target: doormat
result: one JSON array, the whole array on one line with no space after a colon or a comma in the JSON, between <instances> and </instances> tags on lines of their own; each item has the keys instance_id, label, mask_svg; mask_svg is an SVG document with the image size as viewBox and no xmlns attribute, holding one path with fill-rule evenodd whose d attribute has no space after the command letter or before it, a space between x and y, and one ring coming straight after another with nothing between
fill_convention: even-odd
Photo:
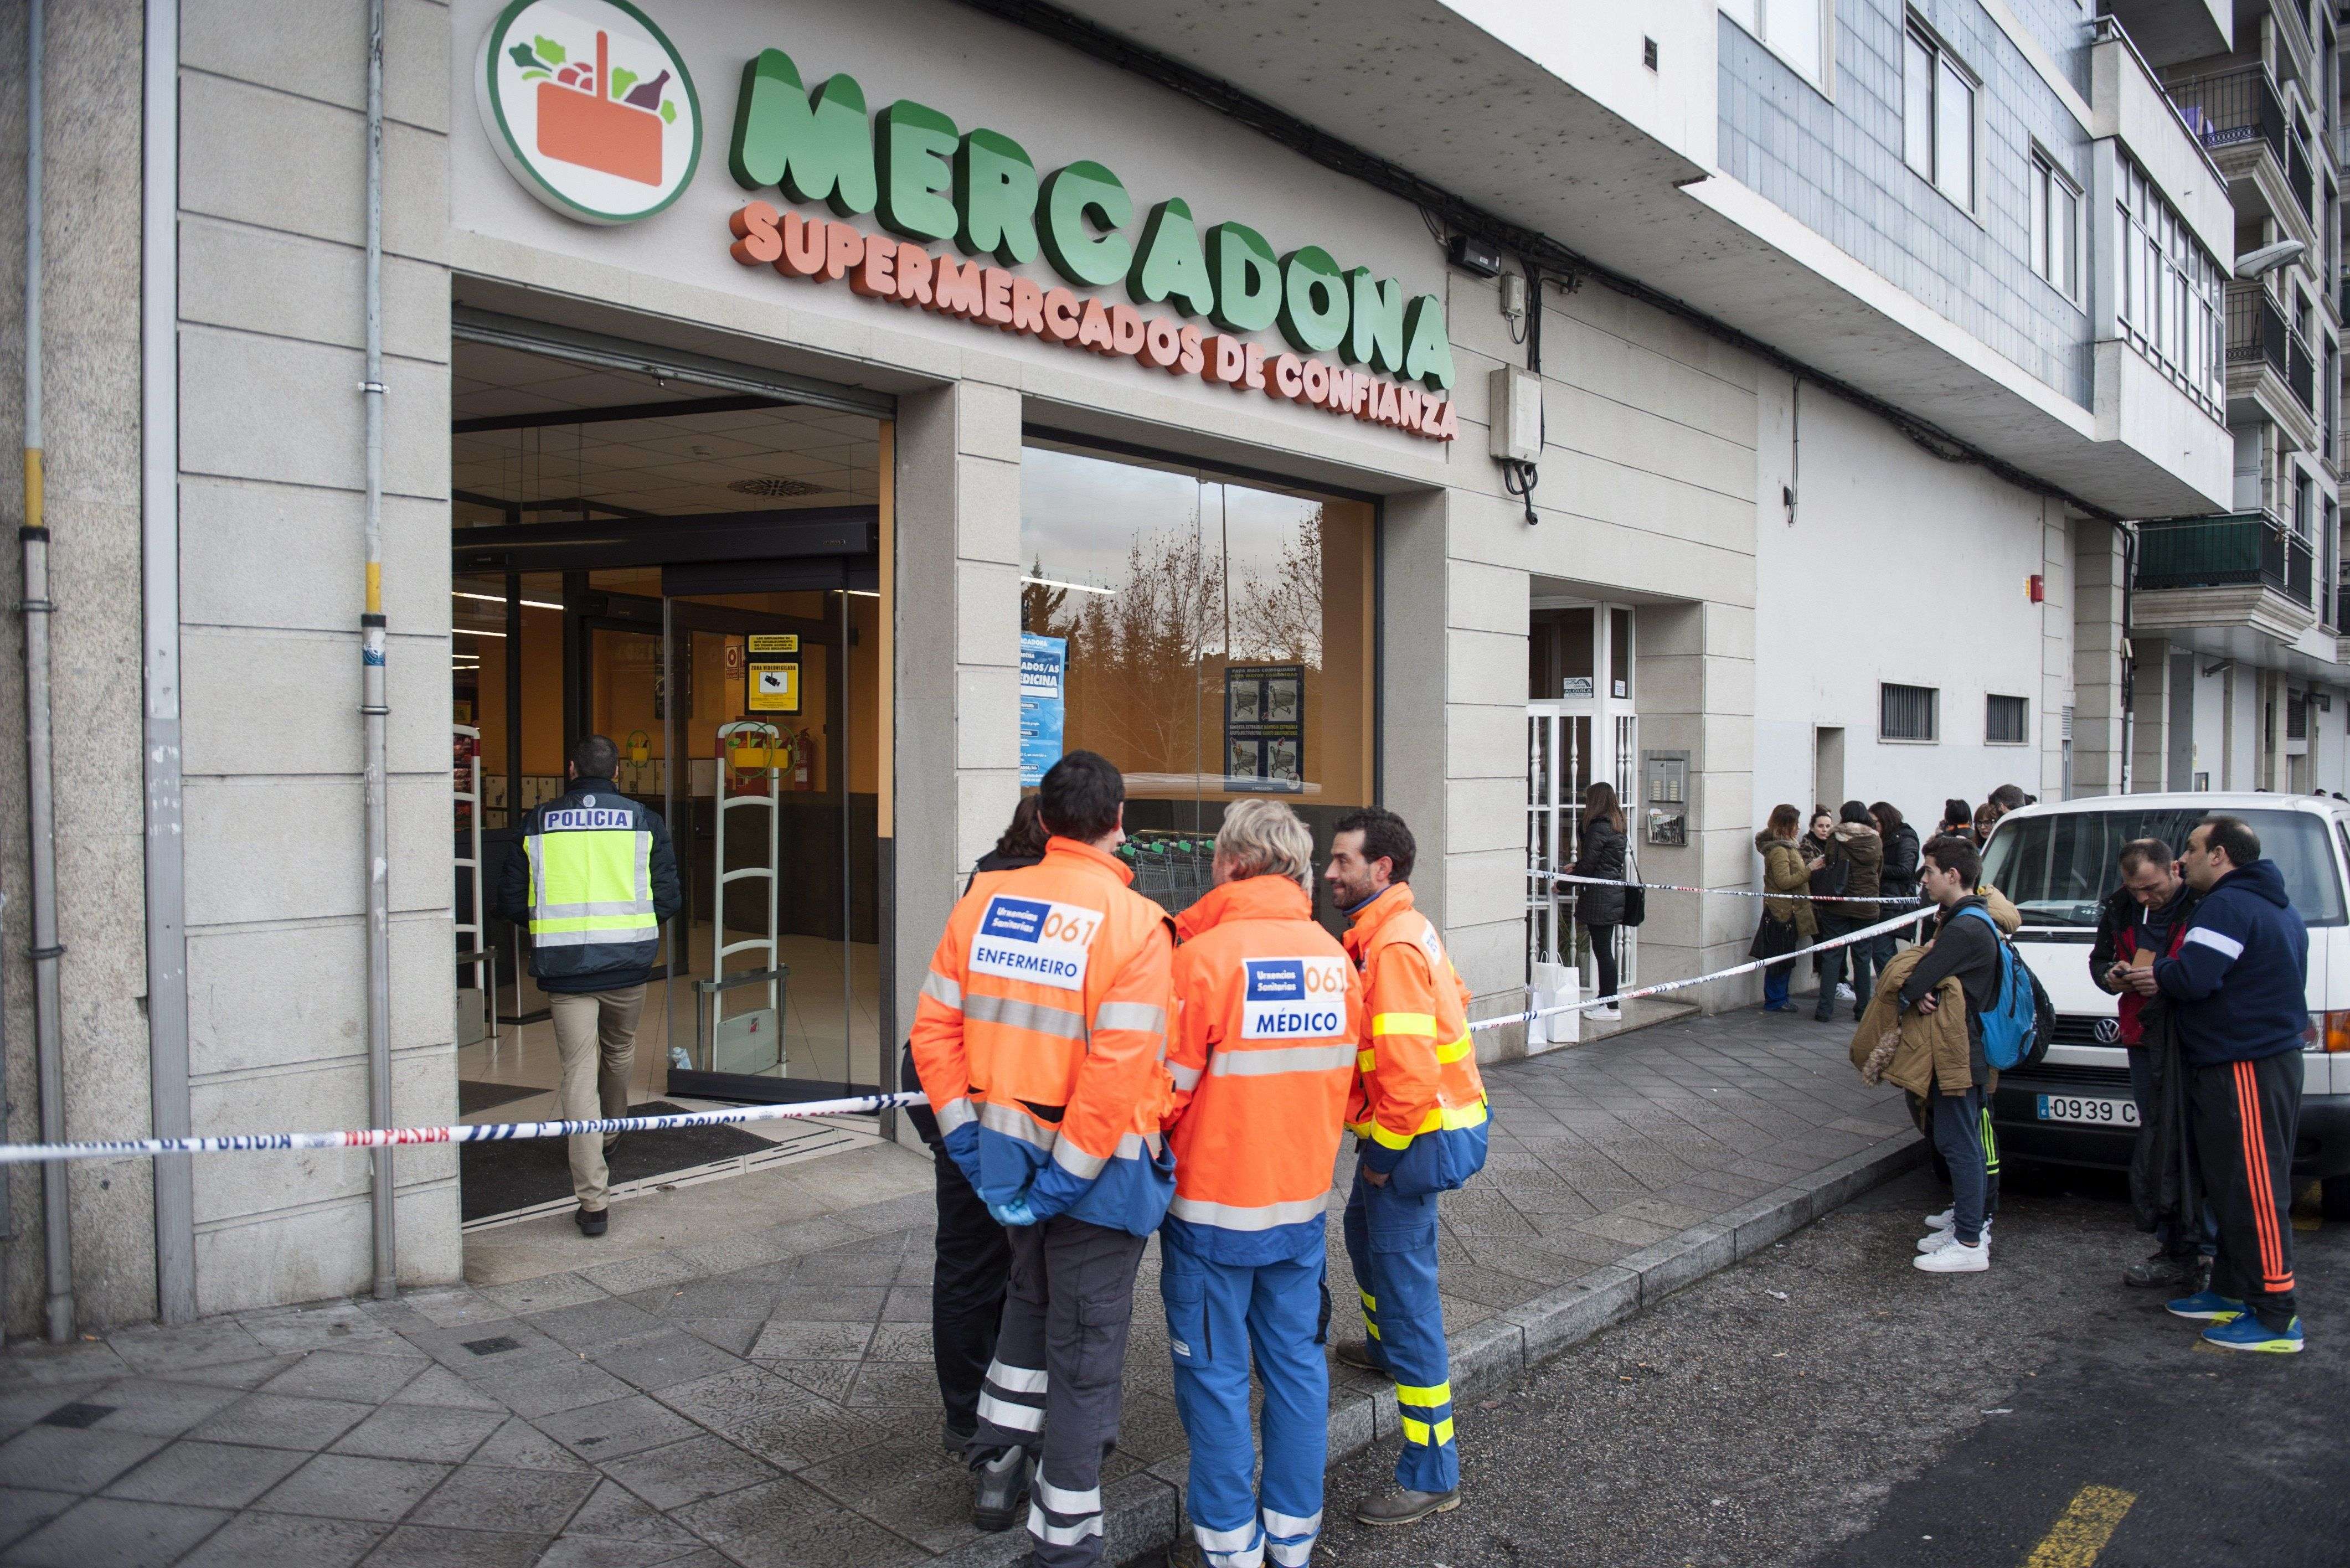
<instances>
[{"instance_id":1,"label":"doormat","mask_svg":"<svg viewBox=\"0 0 2350 1568\"><path fill-rule=\"evenodd\" d=\"M461 1079L457 1082L459 1116L474 1115L511 1102L547 1092L542 1087Z\"/></svg>"},{"instance_id":2,"label":"doormat","mask_svg":"<svg viewBox=\"0 0 2350 1568\"><path fill-rule=\"evenodd\" d=\"M573 1192L566 1137L465 1143L458 1146L461 1180L461 1216L463 1222L568 1199ZM615 1187L767 1150L772 1144L733 1125L711 1125L627 1134L608 1157L608 1184ZM630 1106L630 1116L679 1114L683 1108L663 1100Z\"/></svg>"}]
</instances>

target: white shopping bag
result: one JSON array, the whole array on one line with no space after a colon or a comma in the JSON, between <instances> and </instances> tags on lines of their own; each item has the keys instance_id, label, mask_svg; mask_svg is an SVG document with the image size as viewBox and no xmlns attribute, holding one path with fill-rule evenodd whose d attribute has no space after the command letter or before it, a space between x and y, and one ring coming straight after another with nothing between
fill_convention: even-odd
<instances>
[{"instance_id":1,"label":"white shopping bag","mask_svg":"<svg viewBox=\"0 0 2350 1568\"><path fill-rule=\"evenodd\" d=\"M1529 988L1531 1011L1538 1011L1574 1003L1580 1000L1580 976L1575 967L1546 959L1537 960L1532 966L1532 982ZM1575 1043L1579 1037L1579 1013L1563 1012L1532 1020L1527 1026L1527 1049L1529 1054Z\"/></svg>"}]
</instances>

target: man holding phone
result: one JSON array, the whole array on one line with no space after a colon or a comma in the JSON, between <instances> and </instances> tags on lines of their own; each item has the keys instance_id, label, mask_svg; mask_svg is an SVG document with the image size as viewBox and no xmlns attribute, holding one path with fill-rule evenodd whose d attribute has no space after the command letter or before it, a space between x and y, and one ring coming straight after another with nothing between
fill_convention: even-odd
<instances>
[{"instance_id":1,"label":"man holding phone","mask_svg":"<svg viewBox=\"0 0 2350 1568\"><path fill-rule=\"evenodd\" d=\"M2167 842L2150 836L2126 843L2117 857L2123 883L2104 903L2089 963L2093 980L2103 991L2117 995L2118 1043L2126 1048L2141 1137L2158 1114L2153 1053L2145 1037L2143 1013L2154 959L2169 956L2193 898ZM2158 1231L2158 1250L2124 1271L2124 1283L2137 1288L2178 1288L2189 1294L2200 1288L2209 1265L2206 1237L2188 1235L2175 1221L2166 1220ZM2140 984L2134 986L2129 977L2132 970L2139 971Z\"/></svg>"}]
</instances>

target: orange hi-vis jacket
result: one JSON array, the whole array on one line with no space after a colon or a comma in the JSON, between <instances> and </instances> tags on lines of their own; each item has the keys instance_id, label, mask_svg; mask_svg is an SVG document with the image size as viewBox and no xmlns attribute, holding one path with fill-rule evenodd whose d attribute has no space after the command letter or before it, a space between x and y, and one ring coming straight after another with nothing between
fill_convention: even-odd
<instances>
[{"instance_id":1,"label":"orange hi-vis jacket","mask_svg":"<svg viewBox=\"0 0 2350 1568\"><path fill-rule=\"evenodd\" d=\"M1362 985L1341 946L1311 919L1311 898L1296 882L1270 874L1217 886L1178 918L1174 966L1175 1024L1169 1049L1177 1102L1169 1138L1176 1159L1176 1190L1165 1226L1169 1237L1210 1261L1244 1266L1286 1262L1321 1251L1325 1237L1324 1211L1357 1065Z\"/></svg>"},{"instance_id":2,"label":"orange hi-vis jacket","mask_svg":"<svg viewBox=\"0 0 2350 1568\"><path fill-rule=\"evenodd\" d=\"M1347 1115L1366 1167L1387 1176L1399 1195L1413 1196L1459 1188L1485 1163L1489 1110L1466 1021L1469 991L1448 959L1432 922L1415 909L1410 887L1399 883L1355 910L1344 946L1363 974L1366 994L1358 1080Z\"/></svg>"},{"instance_id":3,"label":"orange hi-vis jacket","mask_svg":"<svg viewBox=\"0 0 2350 1568\"><path fill-rule=\"evenodd\" d=\"M1173 1092L1164 1065L1173 943L1167 918L1158 905L1129 890L1130 870L1107 853L1055 836L1038 865L979 876L954 908L921 988L910 1043L918 1075L936 1116L943 1144L985 1202L1006 1203L1024 1196L1039 1220L1062 1213L1140 1236L1157 1229L1172 1191L1172 1165L1159 1131Z\"/></svg>"}]
</instances>

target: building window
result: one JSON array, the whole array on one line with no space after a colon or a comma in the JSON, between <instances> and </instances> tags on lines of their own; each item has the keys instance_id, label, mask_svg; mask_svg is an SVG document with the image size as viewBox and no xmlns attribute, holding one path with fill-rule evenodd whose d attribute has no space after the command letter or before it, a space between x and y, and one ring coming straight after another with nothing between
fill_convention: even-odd
<instances>
[{"instance_id":1,"label":"building window","mask_svg":"<svg viewBox=\"0 0 2350 1568\"><path fill-rule=\"evenodd\" d=\"M2035 151L2031 161L2031 258L2033 270L2058 289L2066 299L2077 303L2080 297L2081 214L2081 189L2057 169L2046 154Z\"/></svg>"},{"instance_id":2,"label":"building window","mask_svg":"<svg viewBox=\"0 0 2350 1568\"><path fill-rule=\"evenodd\" d=\"M1825 86L1825 64L1830 54L1826 47L1827 31L1833 21L1833 6L1825 0L1721 0L1720 9L1769 47L1798 73L1815 85Z\"/></svg>"},{"instance_id":3,"label":"building window","mask_svg":"<svg viewBox=\"0 0 2350 1568\"><path fill-rule=\"evenodd\" d=\"M1173 461L1115 460L1080 447L1029 443L1021 462L1022 653L1061 673L1059 753L1087 748L1106 756L1126 774L1128 830L1211 835L1229 804L1267 794L1296 808L1326 848L1331 824L1347 809L1373 804L1374 510L1369 503L1240 480ZM1024 736L1023 780L1034 785L1050 743Z\"/></svg>"},{"instance_id":4,"label":"building window","mask_svg":"<svg viewBox=\"0 0 2350 1568\"><path fill-rule=\"evenodd\" d=\"M2029 699L2015 696L1988 695L1986 701L1985 742L1994 744L2023 744L2029 740Z\"/></svg>"},{"instance_id":5,"label":"building window","mask_svg":"<svg viewBox=\"0 0 2350 1568\"><path fill-rule=\"evenodd\" d=\"M1977 78L1944 49L1940 43L1914 21L1906 34L1903 107L1905 158L1910 167L1969 213L1974 210Z\"/></svg>"},{"instance_id":6,"label":"building window","mask_svg":"<svg viewBox=\"0 0 2350 1568\"><path fill-rule=\"evenodd\" d=\"M2123 155L2117 171L2114 215L2121 261L2116 313L2117 332L2216 418L2225 410L2227 309L2225 273L2142 171Z\"/></svg>"},{"instance_id":7,"label":"building window","mask_svg":"<svg viewBox=\"0 0 2350 1568\"><path fill-rule=\"evenodd\" d=\"M1887 741L1931 742L1939 740L1939 693L1937 689L1886 683L1880 685L1880 739Z\"/></svg>"}]
</instances>

